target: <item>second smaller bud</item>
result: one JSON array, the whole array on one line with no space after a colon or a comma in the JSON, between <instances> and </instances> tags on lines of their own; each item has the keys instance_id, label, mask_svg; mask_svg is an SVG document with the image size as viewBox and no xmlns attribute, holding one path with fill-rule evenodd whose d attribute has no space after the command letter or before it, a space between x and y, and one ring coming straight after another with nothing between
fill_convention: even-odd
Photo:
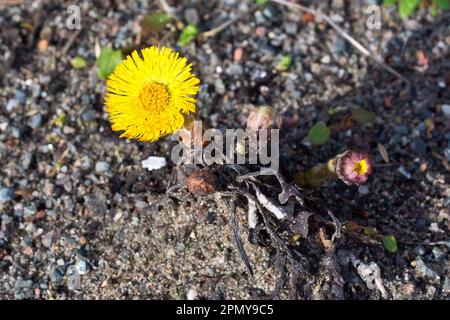
<instances>
[{"instance_id":1,"label":"second smaller bud","mask_svg":"<svg viewBox=\"0 0 450 320\"><path fill-rule=\"evenodd\" d=\"M263 129L280 129L282 125L282 118L280 114L273 108L268 106L260 106L262 107L257 107L252 110L247 120L247 129L250 130L257 131Z\"/></svg>"}]
</instances>

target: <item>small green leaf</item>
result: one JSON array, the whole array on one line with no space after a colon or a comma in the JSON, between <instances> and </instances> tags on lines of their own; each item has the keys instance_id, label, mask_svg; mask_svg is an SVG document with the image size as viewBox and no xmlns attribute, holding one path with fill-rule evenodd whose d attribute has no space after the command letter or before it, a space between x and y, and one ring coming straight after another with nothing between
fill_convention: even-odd
<instances>
[{"instance_id":1,"label":"small green leaf","mask_svg":"<svg viewBox=\"0 0 450 320\"><path fill-rule=\"evenodd\" d=\"M30 23L25 21L21 21L20 23L20 27L24 29L32 30L33 29L33 25Z\"/></svg>"},{"instance_id":2,"label":"small green leaf","mask_svg":"<svg viewBox=\"0 0 450 320\"><path fill-rule=\"evenodd\" d=\"M289 68L292 63L292 57L289 55L284 55L278 62L276 67L276 70L281 71L285 71Z\"/></svg>"},{"instance_id":3,"label":"small green leaf","mask_svg":"<svg viewBox=\"0 0 450 320\"><path fill-rule=\"evenodd\" d=\"M268 4L269 0L255 0L255 2L259 5L264 5Z\"/></svg>"},{"instance_id":4,"label":"small green leaf","mask_svg":"<svg viewBox=\"0 0 450 320\"><path fill-rule=\"evenodd\" d=\"M340 107L332 107L328 109L328 113L331 117L332 116L344 110L345 110L345 108L338 106Z\"/></svg>"},{"instance_id":5,"label":"small green leaf","mask_svg":"<svg viewBox=\"0 0 450 320\"><path fill-rule=\"evenodd\" d=\"M395 237L393 235L383 236L382 241L383 245L386 250L392 253L396 253L398 250L397 242Z\"/></svg>"},{"instance_id":6,"label":"small green leaf","mask_svg":"<svg viewBox=\"0 0 450 320\"><path fill-rule=\"evenodd\" d=\"M439 13L439 9L436 7L431 7L430 12L431 16L436 17Z\"/></svg>"},{"instance_id":7,"label":"small green leaf","mask_svg":"<svg viewBox=\"0 0 450 320\"><path fill-rule=\"evenodd\" d=\"M384 0L383 3L383 4L387 6L391 6L391 5L395 4L396 0Z\"/></svg>"},{"instance_id":8,"label":"small green leaf","mask_svg":"<svg viewBox=\"0 0 450 320\"><path fill-rule=\"evenodd\" d=\"M191 24L190 24L183 28L183 29L178 41L178 44L183 47L193 41L196 37L199 31L199 30L195 25Z\"/></svg>"},{"instance_id":9,"label":"small green leaf","mask_svg":"<svg viewBox=\"0 0 450 320\"><path fill-rule=\"evenodd\" d=\"M169 14L165 13L158 12L149 15L143 18L141 22L141 26L144 28L147 28L151 30L158 31L162 30L171 20L171 16Z\"/></svg>"},{"instance_id":10,"label":"small green leaf","mask_svg":"<svg viewBox=\"0 0 450 320\"><path fill-rule=\"evenodd\" d=\"M353 119L363 124L370 123L374 121L376 117L375 113L372 112L364 109L362 108L357 108L359 109L354 109L352 112L352 119Z\"/></svg>"},{"instance_id":11,"label":"small green leaf","mask_svg":"<svg viewBox=\"0 0 450 320\"><path fill-rule=\"evenodd\" d=\"M327 142L330 137L331 132L330 128L326 126L324 122L317 122L309 131L307 136L310 141L315 145L321 145Z\"/></svg>"},{"instance_id":12,"label":"small green leaf","mask_svg":"<svg viewBox=\"0 0 450 320\"><path fill-rule=\"evenodd\" d=\"M85 67L87 63L86 64L86 60L79 56L76 57L70 60L70 62L73 68L77 69L81 69Z\"/></svg>"},{"instance_id":13,"label":"small green leaf","mask_svg":"<svg viewBox=\"0 0 450 320\"><path fill-rule=\"evenodd\" d=\"M441 9L445 10L449 10L450 8L450 0L433 0L434 3L438 5Z\"/></svg>"},{"instance_id":14,"label":"small green leaf","mask_svg":"<svg viewBox=\"0 0 450 320\"><path fill-rule=\"evenodd\" d=\"M421 0L399 0L399 6L398 11L400 16L404 19L408 18L415 10L420 3Z\"/></svg>"},{"instance_id":15,"label":"small green leaf","mask_svg":"<svg viewBox=\"0 0 450 320\"><path fill-rule=\"evenodd\" d=\"M98 74L101 80L106 80L109 75L113 72L116 66L121 63L122 59L122 54L120 50L116 50L106 47L101 49L100 55L97 59L96 63L98 68Z\"/></svg>"},{"instance_id":16,"label":"small green leaf","mask_svg":"<svg viewBox=\"0 0 450 320\"><path fill-rule=\"evenodd\" d=\"M378 232L377 232L376 228L370 227L364 227L364 234L367 236L371 237L375 236Z\"/></svg>"},{"instance_id":17,"label":"small green leaf","mask_svg":"<svg viewBox=\"0 0 450 320\"><path fill-rule=\"evenodd\" d=\"M62 114L57 117L57 118L53 120L53 123L57 126L62 128L64 125L66 121L66 117L65 114Z\"/></svg>"}]
</instances>

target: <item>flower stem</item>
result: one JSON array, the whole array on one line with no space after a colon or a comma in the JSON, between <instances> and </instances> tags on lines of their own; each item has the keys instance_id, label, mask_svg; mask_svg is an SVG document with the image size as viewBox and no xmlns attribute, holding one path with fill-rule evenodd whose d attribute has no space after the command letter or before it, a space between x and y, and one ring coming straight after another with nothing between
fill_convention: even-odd
<instances>
[{"instance_id":1,"label":"flower stem","mask_svg":"<svg viewBox=\"0 0 450 320\"><path fill-rule=\"evenodd\" d=\"M295 182L301 186L307 188L316 188L322 186L326 181L331 180L339 179L348 185L359 185L365 183L372 172L372 163L367 153L348 150L343 153L336 156L325 163L317 165L306 171L297 173L294 177Z\"/></svg>"},{"instance_id":2,"label":"flower stem","mask_svg":"<svg viewBox=\"0 0 450 320\"><path fill-rule=\"evenodd\" d=\"M332 163L334 159L332 159L327 162L322 164L317 165L304 172L297 173L294 177L295 182L301 186L307 188L317 188L322 186L326 181L334 179L337 177Z\"/></svg>"}]
</instances>

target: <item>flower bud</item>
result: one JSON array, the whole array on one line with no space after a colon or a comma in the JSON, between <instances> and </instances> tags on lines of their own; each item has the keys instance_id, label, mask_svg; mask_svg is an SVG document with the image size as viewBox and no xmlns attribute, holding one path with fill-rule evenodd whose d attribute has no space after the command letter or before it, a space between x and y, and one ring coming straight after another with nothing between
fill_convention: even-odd
<instances>
[{"instance_id":1,"label":"flower bud","mask_svg":"<svg viewBox=\"0 0 450 320\"><path fill-rule=\"evenodd\" d=\"M274 108L267 106L263 106L261 107L257 107L252 110L247 120L247 129L250 130L257 131L263 129L280 129L282 124L282 118Z\"/></svg>"},{"instance_id":2,"label":"flower bud","mask_svg":"<svg viewBox=\"0 0 450 320\"><path fill-rule=\"evenodd\" d=\"M338 177L348 185L359 185L365 183L372 172L373 166L368 154L351 150L349 150L332 159L330 164L333 168Z\"/></svg>"},{"instance_id":3,"label":"flower bud","mask_svg":"<svg viewBox=\"0 0 450 320\"><path fill-rule=\"evenodd\" d=\"M216 190L215 186L216 180L214 175L208 170L203 170L199 171L194 171L188 178L187 185L188 183L188 191L197 196L204 196L215 191Z\"/></svg>"},{"instance_id":4,"label":"flower bud","mask_svg":"<svg viewBox=\"0 0 450 320\"><path fill-rule=\"evenodd\" d=\"M179 130L181 142L188 146L192 145L193 146L205 147L207 144L207 142L203 140L203 136L205 129L202 122L198 120L196 120L195 115L191 114L185 118L185 122L182 128Z\"/></svg>"}]
</instances>

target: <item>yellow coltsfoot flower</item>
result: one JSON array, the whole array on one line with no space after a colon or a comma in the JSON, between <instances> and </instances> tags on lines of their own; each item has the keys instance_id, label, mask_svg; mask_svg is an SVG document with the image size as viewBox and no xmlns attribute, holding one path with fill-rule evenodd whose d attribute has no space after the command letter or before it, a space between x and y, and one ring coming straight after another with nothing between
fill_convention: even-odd
<instances>
[{"instance_id":1,"label":"yellow coltsfoot flower","mask_svg":"<svg viewBox=\"0 0 450 320\"><path fill-rule=\"evenodd\" d=\"M109 77L107 81L107 92L105 96L106 109L114 131L123 131L120 137L145 141L154 141L181 128L184 123L184 116L195 111L195 96L199 90L199 80L191 71L191 64L187 64L187 59L179 56L177 52L165 47L160 48L153 46L141 50L141 58L136 50L123 60Z\"/></svg>"}]
</instances>

